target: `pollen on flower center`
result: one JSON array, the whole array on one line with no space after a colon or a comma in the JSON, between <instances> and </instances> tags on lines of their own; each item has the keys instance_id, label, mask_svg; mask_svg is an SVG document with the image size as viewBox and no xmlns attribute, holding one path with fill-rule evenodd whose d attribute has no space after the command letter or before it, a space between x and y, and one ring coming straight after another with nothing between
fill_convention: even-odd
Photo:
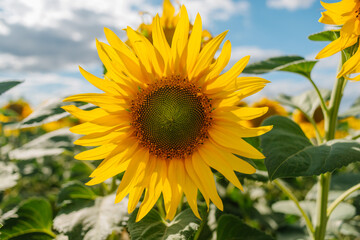
<instances>
[{"instance_id":1,"label":"pollen on flower center","mask_svg":"<svg viewBox=\"0 0 360 240\"><path fill-rule=\"evenodd\" d=\"M177 76L173 76L168 78L164 78L150 85L145 89L141 90L133 101L131 106L132 124L135 129L135 134L141 144L149 149L150 153L158 157L167 158L184 158L188 155L191 155L198 145L202 143L208 137L207 132L208 128L211 124L211 102L208 97L201 93L201 90L187 80Z\"/></svg>"}]
</instances>

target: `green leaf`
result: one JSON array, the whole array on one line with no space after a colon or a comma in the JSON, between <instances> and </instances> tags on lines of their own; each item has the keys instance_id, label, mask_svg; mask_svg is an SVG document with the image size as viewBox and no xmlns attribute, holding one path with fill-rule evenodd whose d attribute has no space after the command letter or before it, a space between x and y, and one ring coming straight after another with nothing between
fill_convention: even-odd
<instances>
[{"instance_id":1,"label":"green leaf","mask_svg":"<svg viewBox=\"0 0 360 240\"><path fill-rule=\"evenodd\" d=\"M12 80L8 80L10 81L6 81L0 82L0 95L1 95L12 88L19 84L23 82L24 81Z\"/></svg>"},{"instance_id":2,"label":"green leaf","mask_svg":"<svg viewBox=\"0 0 360 240\"><path fill-rule=\"evenodd\" d=\"M309 90L297 96L290 96L283 94L279 95L276 100L283 104L300 110L308 115L308 116L313 117L314 114L320 105L320 100L315 90ZM321 89L320 92L324 100L326 101L330 99L331 91L325 89Z\"/></svg>"},{"instance_id":3,"label":"green leaf","mask_svg":"<svg viewBox=\"0 0 360 240\"><path fill-rule=\"evenodd\" d=\"M244 68L243 73L254 74L261 74L276 70L276 68L287 65L287 64L301 60L304 60L304 58L299 56L282 56L280 57L275 57L264 60L247 65L245 69Z\"/></svg>"},{"instance_id":4,"label":"green leaf","mask_svg":"<svg viewBox=\"0 0 360 240\"><path fill-rule=\"evenodd\" d=\"M326 30L328 31L324 31L312 34L308 36L308 39L314 41L333 41L337 39L340 35L340 31L338 30Z\"/></svg>"},{"instance_id":5,"label":"green leaf","mask_svg":"<svg viewBox=\"0 0 360 240\"><path fill-rule=\"evenodd\" d=\"M33 240L37 239L42 240L55 239L55 234L51 231L52 219L52 210L50 204L46 199L40 198L32 198L21 203L15 214L8 218L4 222L4 227L0 229L1 237L2 240L6 240L10 239L15 240L26 239Z\"/></svg>"},{"instance_id":6,"label":"green leaf","mask_svg":"<svg viewBox=\"0 0 360 240\"><path fill-rule=\"evenodd\" d=\"M83 185L82 183L73 181L75 182L70 182L64 186L59 195L58 203L61 207L59 212L54 221L54 228L59 232L68 236L69 240L90 240L95 239L104 240L115 231L118 232L122 232L122 222L128 218L127 209L127 197L118 204L115 204L115 193L104 197L97 196L90 188Z\"/></svg>"},{"instance_id":7,"label":"green leaf","mask_svg":"<svg viewBox=\"0 0 360 240\"><path fill-rule=\"evenodd\" d=\"M307 78L310 78L311 74L311 72L317 61L301 60L293 62L292 62L278 67L273 70L282 71L296 73L301 75Z\"/></svg>"},{"instance_id":8,"label":"green leaf","mask_svg":"<svg viewBox=\"0 0 360 240\"><path fill-rule=\"evenodd\" d=\"M217 239L221 240L225 239L234 240L273 240L273 238L272 237L257 229L251 227L246 224L240 219L237 217L233 215L227 214L223 214L218 221L217 234Z\"/></svg>"},{"instance_id":9,"label":"green leaf","mask_svg":"<svg viewBox=\"0 0 360 240\"><path fill-rule=\"evenodd\" d=\"M86 110L94 108L93 104L88 104L80 106L79 105L81 104L77 103L64 103L62 100L64 99L51 99L46 102L38 107L34 111L19 124L18 128L26 128L40 126L46 123L53 122L69 116L71 115L60 107L68 105L74 105L79 106L80 109Z\"/></svg>"},{"instance_id":10,"label":"green leaf","mask_svg":"<svg viewBox=\"0 0 360 240\"><path fill-rule=\"evenodd\" d=\"M49 156L55 156L63 153L65 149L73 146L73 142L78 138L78 135L71 133L68 128L63 128L58 130L47 133L25 144L19 148L12 150L9 154L10 158L14 159L23 160L27 160L40 157Z\"/></svg>"},{"instance_id":11,"label":"green leaf","mask_svg":"<svg viewBox=\"0 0 360 240\"><path fill-rule=\"evenodd\" d=\"M286 162L287 158L307 147L312 145L300 128L296 123L285 117L279 116L272 116L264 121L262 125L274 125L273 129L268 133L261 136L261 143L263 150L263 152L266 157L265 162L269 175L270 180L280 177L282 172L279 173L279 169L282 170L282 165Z\"/></svg>"},{"instance_id":12,"label":"green leaf","mask_svg":"<svg viewBox=\"0 0 360 240\"><path fill-rule=\"evenodd\" d=\"M136 209L130 216L128 223L128 229L132 240L136 240L149 239L155 240L159 239L163 240L178 239L189 239L196 231L199 227L201 221L192 213L191 209L187 209L181 212L170 222L166 221L160 216L159 212L153 209L139 222L135 222L138 209Z\"/></svg>"},{"instance_id":13,"label":"green leaf","mask_svg":"<svg viewBox=\"0 0 360 240\"><path fill-rule=\"evenodd\" d=\"M12 187L16 185L19 178L18 168L15 164L10 162L11 163L0 162L0 191L2 191Z\"/></svg>"},{"instance_id":14,"label":"green leaf","mask_svg":"<svg viewBox=\"0 0 360 240\"><path fill-rule=\"evenodd\" d=\"M354 162L360 161L360 142L348 140L332 140L318 146L313 146L305 136L298 125L286 117L277 116L273 116L264 121L264 125L274 125L273 130L262 136L262 144L263 152L266 157L265 161L269 174L271 180L282 177L293 177L319 175L326 172L330 172Z\"/></svg>"}]
</instances>

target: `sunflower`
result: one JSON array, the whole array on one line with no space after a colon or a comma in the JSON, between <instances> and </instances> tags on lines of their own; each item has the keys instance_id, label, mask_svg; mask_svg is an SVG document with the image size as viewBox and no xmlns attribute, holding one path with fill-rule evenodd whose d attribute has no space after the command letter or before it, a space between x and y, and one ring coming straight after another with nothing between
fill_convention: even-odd
<instances>
[{"instance_id":1,"label":"sunflower","mask_svg":"<svg viewBox=\"0 0 360 240\"><path fill-rule=\"evenodd\" d=\"M214 38L200 51L202 30L201 17L197 15L191 35L189 36L189 20L186 8L182 5L178 23L170 46L166 39L159 16L155 17L153 24L153 43L130 27L125 30L133 48L128 47L110 30L105 28L105 35L110 45L97 41L97 48L100 58L108 70L109 79L98 78L79 67L82 74L89 82L105 92L101 93L78 94L67 98L63 101L79 101L91 103L99 107L85 112L73 105L62 107L85 123L70 128L73 133L86 134L74 143L84 146L99 146L74 156L80 160L103 160L90 176L92 178L86 185L98 184L120 173L125 172L117 190L115 202L119 202L129 194L128 212L132 212L143 195L136 221L140 220L147 214L162 194L167 218L172 220L184 193L190 206L196 216L200 218L197 205L197 195L199 189L209 207L210 199L220 210L224 208L216 188L211 168L216 169L238 188L242 187L234 171L250 174L255 173L255 168L247 162L237 157L233 153L247 158L264 159L264 155L241 138L246 137L259 136L269 131L272 127L247 128L239 124L240 121L255 118L265 114L266 108L235 107L236 102L262 89L268 81L257 77L238 77L248 62L249 56L240 60L227 72L221 73L229 61L231 50L230 42L226 41L218 58L213 62L214 56L225 37L226 31Z\"/></svg>"},{"instance_id":2,"label":"sunflower","mask_svg":"<svg viewBox=\"0 0 360 240\"><path fill-rule=\"evenodd\" d=\"M321 2L322 6L327 10L322 13L322 17L318 21L325 24L338 25L342 25L340 32L340 37L329 44L325 48L320 51L316 57L316 59L324 58L330 56L351 46L357 47L360 33L360 1L356 0L343 0L336 3L327 3ZM358 48L354 55L349 59L345 62L342 68L338 74L337 78L344 76L348 79L357 81L360 80L360 75L350 79L347 75L355 73L360 73L360 48Z\"/></svg>"},{"instance_id":3,"label":"sunflower","mask_svg":"<svg viewBox=\"0 0 360 240\"><path fill-rule=\"evenodd\" d=\"M267 107L268 111L263 115L259 117L249 120L243 122L244 125L250 127L256 127L260 126L263 121L267 118L274 115L286 116L289 114L288 113L284 107L280 105L277 101L274 101L264 97L258 101L254 103L250 106L254 108ZM236 105L239 106L239 105L240 104Z\"/></svg>"}]
</instances>

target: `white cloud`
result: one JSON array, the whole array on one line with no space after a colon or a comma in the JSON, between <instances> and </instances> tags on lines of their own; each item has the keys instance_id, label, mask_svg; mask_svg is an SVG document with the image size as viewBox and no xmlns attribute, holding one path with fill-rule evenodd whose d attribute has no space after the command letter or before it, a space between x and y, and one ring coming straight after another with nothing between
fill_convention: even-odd
<instances>
[{"instance_id":1,"label":"white cloud","mask_svg":"<svg viewBox=\"0 0 360 240\"><path fill-rule=\"evenodd\" d=\"M305 9L311 7L315 0L267 0L267 2L266 3L268 7L278 9L286 9L292 11L300 9Z\"/></svg>"},{"instance_id":2,"label":"white cloud","mask_svg":"<svg viewBox=\"0 0 360 240\"><path fill-rule=\"evenodd\" d=\"M250 7L250 3L247 1L241 0L243 1L224 0L220 1L216 0L184 0L180 2L182 2L187 8L189 12L191 19L195 19L197 12L199 12L205 25L209 24L215 20L220 20L225 21L229 19L234 15L247 16L249 13Z\"/></svg>"}]
</instances>

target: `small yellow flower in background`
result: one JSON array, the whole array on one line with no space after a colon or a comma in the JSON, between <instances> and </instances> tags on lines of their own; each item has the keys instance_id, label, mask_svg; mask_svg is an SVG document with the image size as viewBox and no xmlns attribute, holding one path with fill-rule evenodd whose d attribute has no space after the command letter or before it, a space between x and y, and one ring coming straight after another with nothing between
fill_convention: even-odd
<instances>
[{"instance_id":1,"label":"small yellow flower in background","mask_svg":"<svg viewBox=\"0 0 360 240\"><path fill-rule=\"evenodd\" d=\"M343 0L336 3L327 3L321 2L322 6L327 10L322 13L322 17L318 21L325 24L336 25L342 25L340 32L340 37L329 44L325 48L320 51L316 57L316 59L324 58L332 55L346 48L354 45L358 43L360 32L360 0ZM357 81L360 80L360 75L350 79L347 75L355 73L360 73L360 49L359 47L355 54L348 60L344 64L341 70L338 74L337 79L343 76L349 79Z\"/></svg>"},{"instance_id":2,"label":"small yellow flower in background","mask_svg":"<svg viewBox=\"0 0 360 240\"><path fill-rule=\"evenodd\" d=\"M241 138L261 135L271 130L271 126L249 128L242 126L239 122L259 117L266 113L267 108L236 107L235 104L244 98L261 90L270 81L257 77L238 77L249 61L249 55L240 60L227 72L220 74L229 62L231 51L230 41L226 41L218 58L214 61L214 56L225 37L226 31L212 39L201 50L202 38L202 22L199 13L196 17L192 32L189 37L190 24L186 8L182 5L179 19L169 46L158 14L154 19L152 26L152 43L145 37L129 27L125 30L132 47L131 49L110 30L105 28L105 35L110 45L97 41L97 47L100 58L108 71L105 79L99 78L80 68L80 71L87 80L105 93L80 94L69 97L63 101L81 101L91 103L99 107L88 112L71 105L62 108L85 122L70 129L73 133L86 134L74 143L84 146L100 146L76 155L75 158L81 160L97 160L104 159L91 175L92 179L86 185L92 185L100 183L120 173L125 172L116 194L116 202L120 202L125 196L129 195L128 211L132 213L144 193L136 221L140 220L150 211L161 195L163 196L167 219L173 220L183 193L186 197L188 202L195 215L200 218L197 205L197 195L199 189L209 207L210 199L220 210L224 208L216 188L211 168L216 169L238 188L242 187L234 171L250 174L255 173L255 168L245 161L233 155L232 153L248 158L263 159L264 155Z\"/></svg>"},{"instance_id":3,"label":"small yellow flower in background","mask_svg":"<svg viewBox=\"0 0 360 240\"><path fill-rule=\"evenodd\" d=\"M353 117L348 117L344 119L343 119L339 122L347 122L348 125L350 129L359 130L360 130L360 119L358 118L356 118L352 116Z\"/></svg>"},{"instance_id":4,"label":"small yellow flower in background","mask_svg":"<svg viewBox=\"0 0 360 240\"><path fill-rule=\"evenodd\" d=\"M288 113L284 107L282 106L276 101L271 100L267 98L263 98L258 101L254 103L250 106L254 108L267 107L268 111L263 115L259 117L249 120L243 122L244 125L250 127L256 127L260 126L263 121L267 118L274 115L287 116L288 116Z\"/></svg>"},{"instance_id":5,"label":"small yellow flower in background","mask_svg":"<svg viewBox=\"0 0 360 240\"><path fill-rule=\"evenodd\" d=\"M294 110L293 115L293 120L300 126L302 130L305 134L307 138L311 139L315 139L316 138L316 134L315 129L314 127L302 112L298 110ZM325 133L324 122L324 116L321 107L319 106L315 111L312 117L314 120L318 129L320 136L324 137ZM335 139L345 138L348 134L346 131L338 130L335 133Z\"/></svg>"},{"instance_id":6,"label":"small yellow flower in background","mask_svg":"<svg viewBox=\"0 0 360 240\"><path fill-rule=\"evenodd\" d=\"M307 138L312 139L312 138L316 138L316 135L314 127L307 118L302 112L296 109L294 111L292 116L294 121L300 126L302 130L305 134ZM325 133L324 128L324 115L323 115L321 107L319 106L315 111L313 116L312 117L314 120L321 136L324 136Z\"/></svg>"},{"instance_id":7,"label":"small yellow flower in background","mask_svg":"<svg viewBox=\"0 0 360 240\"><path fill-rule=\"evenodd\" d=\"M66 117L67 118L63 118L56 121L43 124L41 127L47 132L55 131L55 130L66 127L71 127L76 125L79 123L78 119Z\"/></svg>"},{"instance_id":8,"label":"small yellow flower in background","mask_svg":"<svg viewBox=\"0 0 360 240\"><path fill-rule=\"evenodd\" d=\"M10 110L16 114L8 119L10 121L20 121L22 120L32 113L32 109L30 105L25 101L23 99L19 99L15 101L11 101L3 107L3 109L8 110ZM12 118L14 119L11 119Z\"/></svg>"}]
</instances>

